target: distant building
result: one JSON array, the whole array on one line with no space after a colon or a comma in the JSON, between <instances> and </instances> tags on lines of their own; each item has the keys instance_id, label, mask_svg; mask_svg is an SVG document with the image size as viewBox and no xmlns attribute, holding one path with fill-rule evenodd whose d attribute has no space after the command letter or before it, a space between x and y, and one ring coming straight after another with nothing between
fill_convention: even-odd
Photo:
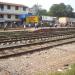
<instances>
[{"instance_id":1,"label":"distant building","mask_svg":"<svg viewBox=\"0 0 75 75\"><path fill-rule=\"evenodd\" d=\"M59 23L60 27L62 26L63 27L67 26L68 27L72 26L70 27L75 26L75 18L64 17L60 17L59 19Z\"/></svg>"},{"instance_id":2,"label":"distant building","mask_svg":"<svg viewBox=\"0 0 75 75\"><path fill-rule=\"evenodd\" d=\"M39 15L39 10L41 9L41 5L35 4L31 9L30 7L30 12L34 15Z\"/></svg>"},{"instance_id":3,"label":"distant building","mask_svg":"<svg viewBox=\"0 0 75 75\"><path fill-rule=\"evenodd\" d=\"M17 17L19 16L17 15L24 14L30 13L29 8L26 6L19 4L14 4L10 3L0 2L0 24L6 22L16 22L21 20Z\"/></svg>"},{"instance_id":4,"label":"distant building","mask_svg":"<svg viewBox=\"0 0 75 75\"><path fill-rule=\"evenodd\" d=\"M49 25L49 26L53 27L55 25L57 17L56 19L56 17L48 16L41 16L41 21L44 23L48 23Z\"/></svg>"}]
</instances>

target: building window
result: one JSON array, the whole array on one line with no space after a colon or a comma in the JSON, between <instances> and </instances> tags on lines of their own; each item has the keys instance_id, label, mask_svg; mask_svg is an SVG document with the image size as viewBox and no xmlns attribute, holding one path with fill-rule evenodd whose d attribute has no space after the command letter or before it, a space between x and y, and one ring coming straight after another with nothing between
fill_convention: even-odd
<instances>
[{"instance_id":1,"label":"building window","mask_svg":"<svg viewBox=\"0 0 75 75\"><path fill-rule=\"evenodd\" d=\"M26 7L23 7L23 11L27 10L26 9Z\"/></svg>"},{"instance_id":2,"label":"building window","mask_svg":"<svg viewBox=\"0 0 75 75\"><path fill-rule=\"evenodd\" d=\"M4 18L4 15L2 14L0 14L0 18Z\"/></svg>"},{"instance_id":3,"label":"building window","mask_svg":"<svg viewBox=\"0 0 75 75\"><path fill-rule=\"evenodd\" d=\"M11 6L9 5L7 5L7 9L11 9Z\"/></svg>"},{"instance_id":4,"label":"building window","mask_svg":"<svg viewBox=\"0 0 75 75\"><path fill-rule=\"evenodd\" d=\"M17 6L16 5L15 10L18 10L20 8Z\"/></svg>"},{"instance_id":5,"label":"building window","mask_svg":"<svg viewBox=\"0 0 75 75\"><path fill-rule=\"evenodd\" d=\"M7 15L8 18L11 18L11 15Z\"/></svg>"},{"instance_id":6,"label":"building window","mask_svg":"<svg viewBox=\"0 0 75 75\"><path fill-rule=\"evenodd\" d=\"M4 6L5 5L1 4L0 5L1 10L4 10Z\"/></svg>"},{"instance_id":7,"label":"building window","mask_svg":"<svg viewBox=\"0 0 75 75\"><path fill-rule=\"evenodd\" d=\"M18 15L15 15L15 18L18 19Z\"/></svg>"}]
</instances>

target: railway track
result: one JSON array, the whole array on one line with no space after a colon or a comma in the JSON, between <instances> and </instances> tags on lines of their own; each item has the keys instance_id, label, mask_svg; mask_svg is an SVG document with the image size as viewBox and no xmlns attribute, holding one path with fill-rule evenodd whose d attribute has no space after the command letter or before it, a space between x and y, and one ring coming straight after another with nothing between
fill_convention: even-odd
<instances>
[{"instance_id":1,"label":"railway track","mask_svg":"<svg viewBox=\"0 0 75 75\"><path fill-rule=\"evenodd\" d=\"M29 53L33 53L34 52L43 50L57 46L70 43L75 42L75 35L70 35L66 36L62 36L62 39L60 36L60 39L57 35L57 37L53 37L51 40L51 37L49 38L42 39L46 41L42 41L42 40L37 42L37 41L33 43L31 43L24 45L26 44L21 44L19 45L6 47L0 48L0 59L11 57L18 56ZM55 38L56 38L56 39L55 40Z\"/></svg>"},{"instance_id":2,"label":"railway track","mask_svg":"<svg viewBox=\"0 0 75 75\"><path fill-rule=\"evenodd\" d=\"M67 28L69 29L65 28L60 28L56 29L46 30L43 32L39 32L35 33L37 32L29 33L31 32L26 32L26 33L22 31L23 32L14 32L10 33L12 32L6 33L7 32L0 33L0 60L1 58L5 58L12 57L22 55L28 53L32 53L38 51L43 50L57 46L70 43L75 42L75 28Z\"/></svg>"}]
</instances>

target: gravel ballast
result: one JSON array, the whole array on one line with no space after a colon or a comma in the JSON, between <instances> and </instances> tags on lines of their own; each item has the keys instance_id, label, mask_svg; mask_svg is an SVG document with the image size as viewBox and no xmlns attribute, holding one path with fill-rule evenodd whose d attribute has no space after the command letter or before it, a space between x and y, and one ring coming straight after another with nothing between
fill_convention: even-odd
<instances>
[{"instance_id":1,"label":"gravel ballast","mask_svg":"<svg viewBox=\"0 0 75 75\"><path fill-rule=\"evenodd\" d=\"M28 54L16 57L13 57L5 59L0 59L0 75L34 75L39 72L43 72L54 71L58 71L56 70L60 69L64 70L64 65L67 64L71 64L75 63L75 43L71 43L73 44L69 44L65 45L56 47L46 50L38 52L37 52L30 54L28 52Z\"/></svg>"}]
</instances>

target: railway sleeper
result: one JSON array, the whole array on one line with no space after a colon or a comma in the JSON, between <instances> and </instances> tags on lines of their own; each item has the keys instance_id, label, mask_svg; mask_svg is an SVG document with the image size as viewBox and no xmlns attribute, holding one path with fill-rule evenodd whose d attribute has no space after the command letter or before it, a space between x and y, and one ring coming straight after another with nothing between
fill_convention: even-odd
<instances>
[{"instance_id":1,"label":"railway sleeper","mask_svg":"<svg viewBox=\"0 0 75 75\"><path fill-rule=\"evenodd\" d=\"M69 36L74 36L74 35L66 35L66 36L64 36L65 38ZM14 40L15 42L19 40ZM54 38L57 38L57 37L54 37ZM46 39L48 39L47 37ZM41 39L42 40L42 38ZM58 37L59 37L59 36ZM53 37L52 37L53 38ZM61 38L61 37L60 37ZM10 43L11 43L11 42Z\"/></svg>"}]
</instances>

